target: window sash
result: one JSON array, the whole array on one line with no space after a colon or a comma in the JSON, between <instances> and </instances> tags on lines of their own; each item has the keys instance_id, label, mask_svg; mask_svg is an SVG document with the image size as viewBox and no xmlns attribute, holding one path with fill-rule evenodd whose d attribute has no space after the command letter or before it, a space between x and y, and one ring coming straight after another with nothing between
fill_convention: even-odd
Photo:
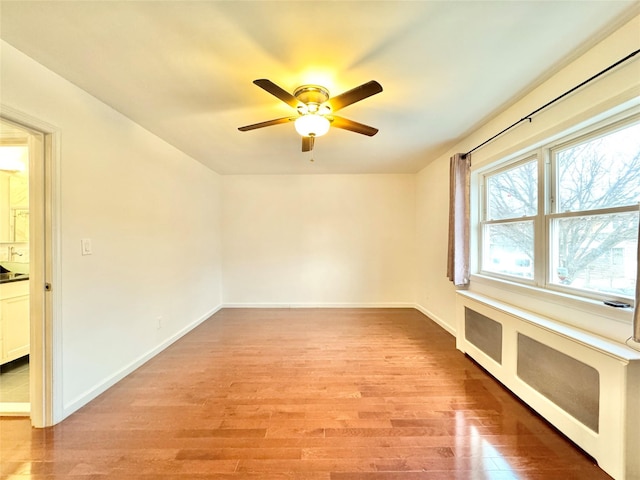
<instances>
[{"instance_id":1,"label":"window sash","mask_svg":"<svg viewBox=\"0 0 640 480\"><path fill-rule=\"evenodd\" d=\"M640 114L635 114L626 118L593 128L586 132L580 132L541 148L542 151L546 150L549 160L549 184L544 186L548 192L548 207L547 212L561 214L563 213L605 210L609 208L621 207L622 208L638 206L638 203L623 205L618 205L615 207L602 207L590 209L570 210L564 212L560 211L560 188L559 169L557 157L559 153L588 143L597 139L606 137L617 133L627 128L640 125Z\"/></svg>"},{"instance_id":2,"label":"window sash","mask_svg":"<svg viewBox=\"0 0 640 480\"><path fill-rule=\"evenodd\" d=\"M513 278L533 284L534 280L536 248L535 216L524 219L486 222L482 228L483 250L481 269L485 272L507 278ZM528 243L522 241L518 246L509 241L509 232L512 228L517 229L529 230L530 239ZM501 237L505 240L502 244L490 240Z\"/></svg>"},{"instance_id":3,"label":"window sash","mask_svg":"<svg viewBox=\"0 0 640 480\"><path fill-rule=\"evenodd\" d=\"M487 220L505 220L538 215L540 205L539 198L539 183L538 160L536 155L531 155L517 162L510 164L506 168L495 171L485 177L485 183L487 191L484 212L484 218ZM496 180L495 186L492 181L504 175L508 178L511 178L510 183L511 191L519 190L518 183L522 184L527 181L518 178L517 171L523 169L526 176L526 169L530 164L535 171L535 191L531 194L535 197L533 202L527 202L526 194L519 198L514 195L514 201L512 205L507 205L508 201L505 201L502 195L495 196L502 198L503 205L513 211L527 212L529 213L517 213L513 215L501 214L499 211L493 212L491 199L492 187L496 187L495 193L501 194L505 191L497 188L501 184ZM509 183L508 179L505 183Z\"/></svg>"},{"instance_id":4,"label":"window sash","mask_svg":"<svg viewBox=\"0 0 640 480\"><path fill-rule=\"evenodd\" d=\"M610 278L611 283L608 290L604 287L599 288L592 285L603 284L607 281L606 267L601 277L596 275L592 281L589 270L598 270L598 263L602 271L603 255L595 257L576 279L578 283L574 284L555 281L559 268L566 268L567 266L560 265L560 253L557 249L557 236L559 232L561 221L579 218L593 219L610 216L631 217L638 217L639 213L637 208L633 209L618 209L609 209L598 214L594 214L590 212L579 215L574 214L568 215L548 215L547 220L547 227L549 234L547 243L548 247L547 271L545 287L554 290L576 294L587 298L598 299L618 299L633 302L634 288L625 284L625 277ZM631 269L627 272L624 263L619 265L619 274L634 274ZM633 242L636 237L635 232L629 239L624 239L619 243ZM617 244L609 247L609 251L619 248ZM567 280L570 274L567 270ZM626 267L633 267L633 265L626 265ZM595 246L594 251L597 247L597 241ZM637 247L633 247L634 252Z\"/></svg>"}]
</instances>

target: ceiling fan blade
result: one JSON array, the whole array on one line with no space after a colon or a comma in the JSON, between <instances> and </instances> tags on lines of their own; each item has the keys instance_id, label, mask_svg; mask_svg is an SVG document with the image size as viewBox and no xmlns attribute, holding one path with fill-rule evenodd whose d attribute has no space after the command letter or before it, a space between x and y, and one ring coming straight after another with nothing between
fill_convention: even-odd
<instances>
[{"instance_id":1,"label":"ceiling fan blade","mask_svg":"<svg viewBox=\"0 0 640 480\"><path fill-rule=\"evenodd\" d=\"M302 151L304 152L308 152L312 150L313 149L315 137L309 137L303 136L302 139Z\"/></svg>"},{"instance_id":2,"label":"ceiling fan blade","mask_svg":"<svg viewBox=\"0 0 640 480\"><path fill-rule=\"evenodd\" d=\"M277 85L271 81L267 79L256 79L253 83L260 87L269 93L273 95L289 105L294 108L296 108L302 104L297 98Z\"/></svg>"},{"instance_id":3,"label":"ceiling fan blade","mask_svg":"<svg viewBox=\"0 0 640 480\"><path fill-rule=\"evenodd\" d=\"M383 91L382 86L376 81L372 80L328 100L328 103L334 112L347 106Z\"/></svg>"},{"instance_id":4,"label":"ceiling fan blade","mask_svg":"<svg viewBox=\"0 0 640 480\"><path fill-rule=\"evenodd\" d=\"M291 121L295 120L296 117L285 117L271 120L250 125L239 127L238 130L243 131L247 131L279 124L287 123Z\"/></svg>"},{"instance_id":5,"label":"ceiling fan blade","mask_svg":"<svg viewBox=\"0 0 640 480\"><path fill-rule=\"evenodd\" d=\"M332 116L331 126L338 128L347 130L369 136L374 136L378 131L378 129L373 127L350 120L342 117L336 116Z\"/></svg>"}]
</instances>

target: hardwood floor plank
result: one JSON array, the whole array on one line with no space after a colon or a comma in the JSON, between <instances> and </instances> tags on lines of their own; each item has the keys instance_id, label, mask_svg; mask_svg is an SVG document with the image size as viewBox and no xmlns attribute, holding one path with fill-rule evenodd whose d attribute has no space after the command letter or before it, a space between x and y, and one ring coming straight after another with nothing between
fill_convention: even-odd
<instances>
[{"instance_id":1,"label":"hardwood floor plank","mask_svg":"<svg viewBox=\"0 0 640 480\"><path fill-rule=\"evenodd\" d=\"M221 311L60 424L48 429L32 430L27 419L0 418L0 478L9 480L106 479L149 480L252 479L269 480L475 480L603 480L610 479L589 458L521 403L469 359L455 349L455 339L414 309L227 309Z\"/></svg>"}]
</instances>

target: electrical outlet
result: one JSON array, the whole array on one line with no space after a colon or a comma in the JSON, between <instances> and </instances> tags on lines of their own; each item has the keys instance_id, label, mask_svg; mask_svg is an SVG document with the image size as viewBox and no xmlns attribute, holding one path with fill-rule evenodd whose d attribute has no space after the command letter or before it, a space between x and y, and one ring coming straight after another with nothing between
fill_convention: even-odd
<instances>
[{"instance_id":1,"label":"electrical outlet","mask_svg":"<svg viewBox=\"0 0 640 480\"><path fill-rule=\"evenodd\" d=\"M163 319L160 315L158 318L157 316L157 326L156 324L157 329L161 329L162 327L162 323Z\"/></svg>"}]
</instances>

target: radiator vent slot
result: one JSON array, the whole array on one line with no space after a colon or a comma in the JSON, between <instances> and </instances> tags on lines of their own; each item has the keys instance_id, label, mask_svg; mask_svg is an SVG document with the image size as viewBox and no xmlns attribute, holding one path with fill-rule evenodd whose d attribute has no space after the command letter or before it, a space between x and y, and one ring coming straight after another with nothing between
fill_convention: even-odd
<instances>
[{"instance_id":1,"label":"radiator vent slot","mask_svg":"<svg viewBox=\"0 0 640 480\"><path fill-rule=\"evenodd\" d=\"M593 431L599 432L599 403L600 381L598 370L518 332L517 376L521 379Z\"/></svg>"},{"instance_id":2,"label":"radiator vent slot","mask_svg":"<svg viewBox=\"0 0 640 480\"><path fill-rule=\"evenodd\" d=\"M465 338L483 352L498 363L502 365L502 325L486 316L468 308L465 308Z\"/></svg>"}]
</instances>

